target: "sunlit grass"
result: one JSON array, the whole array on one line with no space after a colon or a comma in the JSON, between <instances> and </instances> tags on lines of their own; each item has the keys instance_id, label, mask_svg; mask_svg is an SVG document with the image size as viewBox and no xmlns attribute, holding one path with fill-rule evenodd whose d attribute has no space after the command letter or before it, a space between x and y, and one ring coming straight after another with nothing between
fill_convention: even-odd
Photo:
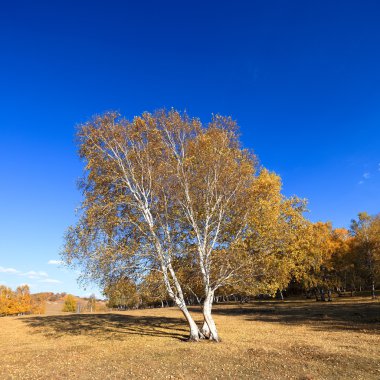
<instances>
[{"instance_id":1,"label":"sunlit grass","mask_svg":"<svg viewBox=\"0 0 380 380\"><path fill-rule=\"evenodd\" d=\"M378 379L380 375L380 303L366 298L347 298L331 303L318 303L314 301L260 302L242 305L232 304L215 306L215 316L223 342L218 344L208 342L186 343L187 329L181 314L175 308L138 310L118 313L68 314L0 318L0 379L34 379L38 378L61 379L71 378L92 379L152 378L159 379L171 378L196 379L208 378L295 379ZM192 312L198 322L202 319L198 308L193 308Z\"/></svg>"}]
</instances>

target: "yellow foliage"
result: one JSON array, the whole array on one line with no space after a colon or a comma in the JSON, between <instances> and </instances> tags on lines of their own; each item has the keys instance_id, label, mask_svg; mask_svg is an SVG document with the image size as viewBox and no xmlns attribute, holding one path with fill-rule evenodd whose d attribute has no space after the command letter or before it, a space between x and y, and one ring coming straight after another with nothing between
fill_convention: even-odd
<instances>
[{"instance_id":1,"label":"yellow foliage","mask_svg":"<svg viewBox=\"0 0 380 380\"><path fill-rule=\"evenodd\" d=\"M26 314L32 312L32 302L29 287L28 285L24 285L17 287L16 291L12 291L12 289L2 285L0 285L0 315L7 315Z\"/></svg>"},{"instance_id":2,"label":"yellow foliage","mask_svg":"<svg viewBox=\"0 0 380 380\"><path fill-rule=\"evenodd\" d=\"M65 312L75 312L76 310L77 302L74 296L70 294L68 294L65 298L65 299L62 311Z\"/></svg>"}]
</instances>

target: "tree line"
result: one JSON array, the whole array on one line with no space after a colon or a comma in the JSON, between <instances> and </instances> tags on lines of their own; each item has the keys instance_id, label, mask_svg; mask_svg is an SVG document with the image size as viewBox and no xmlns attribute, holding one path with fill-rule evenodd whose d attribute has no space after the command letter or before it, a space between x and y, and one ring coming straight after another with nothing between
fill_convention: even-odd
<instances>
[{"instance_id":1,"label":"tree line","mask_svg":"<svg viewBox=\"0 0 380 380\"><path fill-rule=\"evenodd\" d=\"M14 291L10 288L0 284L0 316L14 315L31 314L45 314L46 300L47 297L45 293L30 294L30 290L28 285L21 285Z\"/></svg>"},{"instance_id":2,"label":"tree line","mask_svg":"<svg viewBox=\"0 0 380 380\"><path fill-rule=\"evenodd\" d=\"M230 118L217 115L205 126L200 120L174 110L168 112L162 110L126 120L115 112L95 117L78 128L79 155L85 162L84 175L80 184L83 198L77 223L67 230L62 258L69 265L81 267L83 280L97 281L112 303L127 305L171 302L180 309L189 326L191 340L209 339L215 341L221 340L212 315L212 307L215 300L233 295L243 298L261 294L274 294L299 288L324 297L324 292L336 289L370 287L374 290L378 279L379 248L378 237L379 216L371 217L363 212L352 224L350 231L332 228L329 223L312 223L305 217L307 201L295 196L286 198L281 191L281 178L261 166L256 155L240 145L237 123ZM196 301L201 304L204 318L202 326L196 324L187 306Z\"/></svg>"},{"instance_id":3,"label":"tree line","mask_svg":"<svg viewBox=\"0 0 380 380\"><path fill-rule=\"evenodd\" d=\"M267 278L256 279L256 287L248 289L245 284L234 286L226 286L217 291L214 296L215 302L237 301L244 302L252 298L275 297L283 300L285 295L304 295L309 298L314 296L317 301L327 301L332 300L332 291L340 297L346 292L354 293L366 290L375 298L375 287L380 283L380 257L379 253L380 239L380 216L371 217L366 213L360 213L357 220L352 221L350 230L342 228L333 229L330 223L315 223L313 227L316 231L308 238L321 240L313 242L315 248L304 252L305 256L298 261L293 261L294 270L284 265L284 260L270 265L283 266L282 276L277 270L276 276L272 276L271 271L266 267ZM104 289L104 293L108 300L109 308L130 309L145 307L173 306L172 300L168 296L159 276L151 274L137 283L126 277L120 277L109 283ZM189 266L182 268L181 282L191 282L192 288L185 287L185 299L189 305L201 303L201 281L189 272ZM314 249L319 245L319 249Z\"/></svg>"}]
</instances>

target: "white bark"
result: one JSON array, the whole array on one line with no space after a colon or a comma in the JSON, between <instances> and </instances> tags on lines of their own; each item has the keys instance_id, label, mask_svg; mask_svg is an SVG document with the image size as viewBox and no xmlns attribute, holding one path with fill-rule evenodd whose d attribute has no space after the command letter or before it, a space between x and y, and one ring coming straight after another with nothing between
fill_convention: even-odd
<instances>
[{"instance_id":1,"label":"white bark","mask_svg":"<svg viewBox=\"0 0 380 380\"><path fill-rule=\"evenodd\" d=\"M214 290L208 289L204 302L203 307L204 324L202 328L202 332L205 336L207 338L213 341L218 342L220 341L220 337L219 337L215 322L212 316L212 307L214 294Z\"/></svg>"},{"instance_id":2,"label":"white bark","mask_svg":"<svg viewBox=\"0 0 380 380\"><path fill-rule=\"evenodd\" d=\"M199 341L199 340L204 338L204 336L199 329L197 325L190 314L185 304L183 304L185 308L180 308L186 319L189 325L190 330L189 341Z\"/></svg>"},{"instance_id":3,"label":"white bark","mask_svg":"<svg viewBox=\"0 0 380 380\"><path fill-rule=\"evenodd\" d=\"M176 304L183 314L189 326L190 332L189 341L198 341L204 337L200 331L193 318L188 310L183 294L181 286L177 278L173 269L170 265L168 274L168 268L163 264L162 269L164 281L165 286L170 297ZM174 290L171 284L169 278L169 273L171 274L174 284Z\"/></svg>"}]
</instances>

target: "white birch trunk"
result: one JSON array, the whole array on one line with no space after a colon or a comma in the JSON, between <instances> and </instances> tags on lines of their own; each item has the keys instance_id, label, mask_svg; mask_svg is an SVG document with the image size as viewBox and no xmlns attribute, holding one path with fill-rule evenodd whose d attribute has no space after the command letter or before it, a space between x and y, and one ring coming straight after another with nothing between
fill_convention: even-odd
<instances>
[{"instance_id":1,"label":"white birch trunk","mask_svg":"<svg viewBox=\"0 0 380 380\"><path fill-rule=\"evenodd\" d=\"M188 340L191 341L199 341L199 340L204 338L204 336L199 329L197 325L189 312L185 304L183 302L183 307L179 306L182 312L188 323L190 330L190 334Z\"/></svg>"},{"instance_id":2,"label":"white birch trunk","mask_svg":"<svg viewBox=\"0 0 380 380\"><path fill-rule=\"evenodd\" d=\"M202 332L205 337L213 341L218 342L221 340L218 334L217 328L212 316L212 307L213 301L214 291L210 289L208 289L206 296L204 301L203 308L204 323L202 328Z\"/></svg>"},{"instance_id":3,"label":"white birch trunk","mask_svg":"<svg viewBox=\"0 0 380 380\"><path fill-rule=\"evenodd\" d=\"M190 334L188 340L191 341L198 341L204 337L191 315L186 305L183 294L182 289L172 268L169 264L169 271L171 274L174 281L174 285L177 292L174 292L169 280L168 273L168 269L166 266L162 266L162 270L164 279L164 283L170 297L175 303L179 308L183 314L188 324L190 330Z\"/></svg>"}]
</instances>

